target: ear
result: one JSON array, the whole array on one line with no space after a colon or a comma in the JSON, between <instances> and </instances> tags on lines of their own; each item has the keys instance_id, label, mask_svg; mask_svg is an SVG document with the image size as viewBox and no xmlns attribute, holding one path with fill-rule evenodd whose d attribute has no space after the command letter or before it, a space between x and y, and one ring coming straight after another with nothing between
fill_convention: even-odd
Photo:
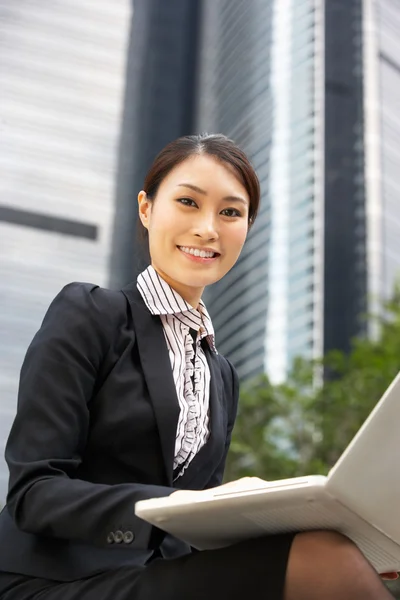
<instances>
[{"instance_id":1,"label":"ear","mask_svg":"<svg viewBox=\"0 0 400 600\"><path fill-rule=\"evenodd\" d=\"M144 227L148 229L150 218L152 203L148 198L146 193L143 190L138 193L138 205L139 217Z\"/></svg>"}]
</instances>

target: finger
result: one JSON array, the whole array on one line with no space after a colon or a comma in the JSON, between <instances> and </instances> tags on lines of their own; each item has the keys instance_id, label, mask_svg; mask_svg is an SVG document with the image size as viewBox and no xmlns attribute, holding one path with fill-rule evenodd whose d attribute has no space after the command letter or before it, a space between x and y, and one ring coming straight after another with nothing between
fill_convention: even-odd
<instances>
[{"instance_id":1,"label":"finger","mask_svg":"<svg viewBox=\"0 0 400 600\"><path fill-rule=\"evenodd\" d=\"M399 575L397 572L386 572L388 573L383 573L380 575L382 579L387 580L394 580L398 579Z\"/></svg>"}]
</instances>

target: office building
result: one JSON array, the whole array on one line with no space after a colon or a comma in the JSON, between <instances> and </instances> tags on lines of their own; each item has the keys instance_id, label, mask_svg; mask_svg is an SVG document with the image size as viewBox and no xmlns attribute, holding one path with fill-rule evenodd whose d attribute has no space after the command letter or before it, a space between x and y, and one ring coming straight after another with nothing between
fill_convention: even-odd
<instances>
[{"instance_id":1,"label":"office building","mask_svg":"<svg viewBox=\"0 0 400 600\"><path fill-rule=\"evenodd\" d=\"M222 131L243 146L251 158L259 176L263 194L260 213L238 264L225 279L209 290L206 299L216 327L218 347L231 358L243 379L262 372L283 373L291 356L301 352L308 355L321 347L322 312L320 291L323 274L321 267L321 211L316 199L322 196L323 103L322 94L323 67L321 55L322 39L322 13L314 9L312 2L272 1L255 0L245 3L238 1L205 2L203 16L204 48L214 56L205 56L201 71L200 102L198 128ZM244 57L242 62L237 60L237 54Z\"/></svg>"},{"instance_id":2,"label":"office building","mask_svg":"<svg viewBox=\"0 0 400 600\"><path fill-rule=\"evenodd\" d=\"M27 346L37 329L51 300L65 284L74 280L89 281L104 285L108 284L112 234L114 219L114 193L121 117L123 106L126 60L132 11L130 1L93 0L72 0L48 4L44 2L12 2L0 0L1 109L0 198L0 436L1 456L16 407L19 371ZM0 458L0 504L4 502L7 482L6 464Z\"/></svg>"},{"instance_id":3,"label":"office building","mask_svg":"<svg viewBox=\"0 0 400 600\"><path fill-rule=\"evenodd\" d=\"M110 286L117 288L132 280L147 266L148 257L137 235L137 194L142 188L146 173L158 153L164 146L175 138L193 133L195 120L196 71L201 0L135 0L133 25L127 60L126 86L121 134L119 167L117 181L110 274Z\"/></svg>"},{"instance_id":4,"label":"office building","mask_svg":"<svg viewBox=\"0 0 400 600\"><path fill-rule=\"evenodd\" d=\"M232 137L248 152L259 174L263 193L261 213L238 264L227 277L209 290L205 297L216 327L218 348L235 362L242 380L266 371L273 381L283 380L295 356L316 357L335 347L347 351L354 336L368 332L364 314L390 292L400 265L400 207L396 198L400 160L400 123L398 116L400 85L400 48L397 33L400 29L400 8L388 0L254 0L250 2L204 0L203 16L198 129L220 131Z\"/></svg>"}]
</instances>

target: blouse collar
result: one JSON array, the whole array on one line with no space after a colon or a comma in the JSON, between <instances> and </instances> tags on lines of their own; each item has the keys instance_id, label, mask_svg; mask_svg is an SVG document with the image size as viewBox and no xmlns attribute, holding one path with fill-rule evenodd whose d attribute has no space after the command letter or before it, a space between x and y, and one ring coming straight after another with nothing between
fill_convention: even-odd
<instances>
[{"instance_id":1,"label":"blouse collar","mask_svg":"<svg viewBox=\"0 0 400 600\"><path fill-rule=\"evenodd\" d=\"M207 338L206 339L212 351L217 353L215 345L215 334L211 319L204 303L200 299L197 309L194 308L183 299L157 272L151 265L137 277L137 287L145 303L151 314L156 315L173 315L181 322L188 327L198 332L199 339Z\"/></svg>"}]
</instances>

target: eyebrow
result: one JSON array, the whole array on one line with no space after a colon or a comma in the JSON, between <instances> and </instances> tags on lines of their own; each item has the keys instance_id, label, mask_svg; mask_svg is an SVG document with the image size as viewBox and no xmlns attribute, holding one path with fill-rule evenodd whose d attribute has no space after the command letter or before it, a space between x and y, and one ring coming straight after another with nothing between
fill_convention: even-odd
<instances>
[{"instance_id":1,"label":"eyebrow","mask_svg":"<svg viewBox=\"0 0 400 600\"><path fill-rule=\"evenodd\" d=\"M204 190L195 185L188 183L182 183L177 185L180 187L186 187L191 189L203 195L207 195L207 191ZM227 196L221 199L224 200L234 202L239 202L243 204L247 207L248 206L248 202L244 199L242 197L236 196Z\"/></svg>"}]
</instances>

